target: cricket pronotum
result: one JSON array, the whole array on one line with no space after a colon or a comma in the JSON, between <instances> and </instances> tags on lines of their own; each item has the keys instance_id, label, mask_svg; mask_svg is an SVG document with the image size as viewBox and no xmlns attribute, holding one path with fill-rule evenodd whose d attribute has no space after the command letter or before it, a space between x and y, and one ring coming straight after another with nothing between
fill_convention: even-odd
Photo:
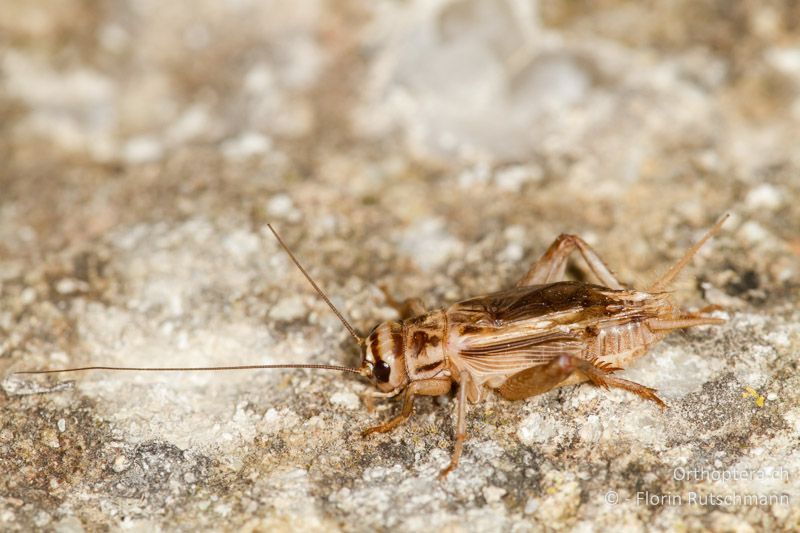
<instances>
[{"instance_id":1,"label":"cricket pronotum","mask_svg":"<svg viewBox=\"0 0 800 533\"><path fill-rule=\"evenodd\" d=\"M181 368L144 368L100 366L23 372L29 374L99 370L166 371L302 368L334 370L358 374L370 380L378 390L373 395L387 398L402 394L401 412L386 422L363 431L363 436L392 430L411 417L415 396L447 394L455 382L458 386L455 443L450 463L439 475L444 477L458 465L466 435L467 404L480 402L493 390L508 400L521 400L563 386L588 381L601 388L620 388L664 406L654 389L614 375L672 331L702 325L721 324L724 320L704 314L705 309L695 313L682 312L672 300L668 287L706 241L718 233L728 215L724 216L672 267L644 291L625 287L586 242L576 235L560 235L513 288L461 301L446 308L428 311L417 298L399 304L389 297L387 302L398 310L401 319L379 323L365 337L358 334L306 271L272 226L268 225L282 248L362 349L360 367L314 364L284 364ZM600 284L563 280L568 257L576 250Z\"/></svg>"}]
</instances>

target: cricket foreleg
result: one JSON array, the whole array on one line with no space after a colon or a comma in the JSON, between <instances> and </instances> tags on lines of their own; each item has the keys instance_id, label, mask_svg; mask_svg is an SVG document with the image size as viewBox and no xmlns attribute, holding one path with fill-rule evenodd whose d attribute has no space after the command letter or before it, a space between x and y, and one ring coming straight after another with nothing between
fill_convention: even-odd
<instances>
[{"instance_id":1,"label":"cricket foreleg","mask_svg":"<svg viewBox=\"0 0 800 533\"><path fill-rule=\"evenodd\" d=\"M468 373L462 372L459 387L457 403L457 418L455 435L454 448L450 463L445 469L440 472L439 477L441 479L445 478L449 473L457 467L463 450L463 444L466 438L466 425L467 391L471 381Z\"/></svg>"},{"instance_id":2,"label":"cricket foreleg","mask_svg":"<svg viewBox=\"0 0 800 533\"><path fill-rule=\"evenodd\" d=\"M382 424L365 429L362 433L362 438L374 433L382 433L390 431L404 422L409 418L413 411L413 403L415 395L423 395L436 396L445 394L449 391L451 384L450 380L431 379L427 380L415 381L408 385L404 392L402 408L400 414Z\"/></svg>"},{"instance_id":3,"label":"cricket foreleg","mask_svg":"<svg viewBox=\"0 0 800 533\"><path fill-rule=\"evenodd\" d=\"M611 271L592 248L579 236L568 234L562 234L554 241L543 255L533 264L525 275L517 282L516 286L520 287L554 282L563 280L569 256L577 249L589 268L602 284L611 289L624 289L623 285L619 282Z\"/></svg>"},{"instance_id":4,"label":"cricket foreleg","mask_svg":"<svg viewBox=\"0 0 800 533\"><path fill-rule=\"evenodd\" d=\"M403 389L398 389L393 391L388 392L372 391L368 391L362 394L362 399L369 413L375 411L375 399L387 399L392 398L398 395Z\"/></svg>"}]
</instances>

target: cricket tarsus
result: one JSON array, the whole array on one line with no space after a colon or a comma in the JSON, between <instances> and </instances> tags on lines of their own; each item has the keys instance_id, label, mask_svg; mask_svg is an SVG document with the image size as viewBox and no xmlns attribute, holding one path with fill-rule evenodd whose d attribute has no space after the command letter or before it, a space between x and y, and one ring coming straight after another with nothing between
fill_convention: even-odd
<instances>
[{"instance_id":1,"label":"cricket tarsus","mask_svg":"<svg viewBox=\"0 0 800 533\"><path fill-rule=\"evenodd\" d=\"M334 305L326 294L315 282L296 258L294 254L285 243L271 224L267 224L267 226L273 234L281 246L289 256L292 261L320 296L336 315L351 335L359 345L363 344L364 339L356 333L354 329Z\"/></svg>"}]
</instances>

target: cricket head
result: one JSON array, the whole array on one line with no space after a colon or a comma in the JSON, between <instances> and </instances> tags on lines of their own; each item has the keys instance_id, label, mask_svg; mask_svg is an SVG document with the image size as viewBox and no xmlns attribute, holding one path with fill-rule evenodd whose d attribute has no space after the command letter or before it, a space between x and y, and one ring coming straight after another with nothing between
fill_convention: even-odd
<instances>
[{"instance_id":1,"label":"cricket head","mask_svg":"<svg viewBox=\"0 0 800 533\"><path fill-rule=\"evenodd\" d=\"M398 322L388 321L379 324L371 331L363 344L361 371L383 392L390 392L403 387L409 382L405 367L402 325Z\"/></svg>"}]
</instances>

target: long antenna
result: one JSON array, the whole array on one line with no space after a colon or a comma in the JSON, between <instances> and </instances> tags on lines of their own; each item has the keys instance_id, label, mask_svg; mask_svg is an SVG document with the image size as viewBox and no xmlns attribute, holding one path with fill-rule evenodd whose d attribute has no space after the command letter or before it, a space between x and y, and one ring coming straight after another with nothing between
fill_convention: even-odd
<instances>
[{"instance_id":1,"label":"long antenna","mask_svg":"<svg viewBox=\"0 0 800 533\"><path fill-rule=\"evenodd\" d=\"M720 231L723 224L730 217L730 213L726 213L708 230L704 236L689 249L679 261L675 264L647 290L651 292L657 292L666 289L680 272L703 245Z\"/></svg>"},{"instance_id":2,"label":"long antenna","mask_svg":"<svg viewBox=\"0 0 800 533\"><path fill-rule=\"evenodd\" d=\"M336 365L318 364L265 364L263 365L250 365L207 367L128 367L106 366L91 366L49 370L19 371L12 374L45 374L99 370L120 371L158 372L212 371L248 370L271 369L312 369L331 370L352 373L363 376L363 369ZM267 224L269 228L287 254L320 296L334 312L349 332L360 345L365 341L358 335L352 327L301 265L294 255L271 225Z\"/></svg>"},{"instance_id":3,"label":"long antenna","mask_svg":"<svg viewBox=\"0 0 800 533\"><path fill-rule=\"evenodd\" d=\"M315 282L299 262L291 251L270 223L267 226L273 234L281 246L286 252L294 263L320 296L336 315L359 345L364 343L364 339L358 335L354 329L330 300L326 294Z\"/></svg>"},{"instance_id":4,"label":"long antenna","mask_svg":"<svg viewBox=\"0 0 800 533\"><path fill-rule=\"evenodd\" d=\"M15 372L12 374L49 374L53 373L87 371L97 370L128 371L164 372L183 371L218 371L241 370L270 369L297 369L302 368L332 370L361 374L360 369L335 365L315 364L266 364L264 365L252 365L209 367L128 367L102 366L92 366L50 370L24 371Z\"/></svg>"}]
</instances>

